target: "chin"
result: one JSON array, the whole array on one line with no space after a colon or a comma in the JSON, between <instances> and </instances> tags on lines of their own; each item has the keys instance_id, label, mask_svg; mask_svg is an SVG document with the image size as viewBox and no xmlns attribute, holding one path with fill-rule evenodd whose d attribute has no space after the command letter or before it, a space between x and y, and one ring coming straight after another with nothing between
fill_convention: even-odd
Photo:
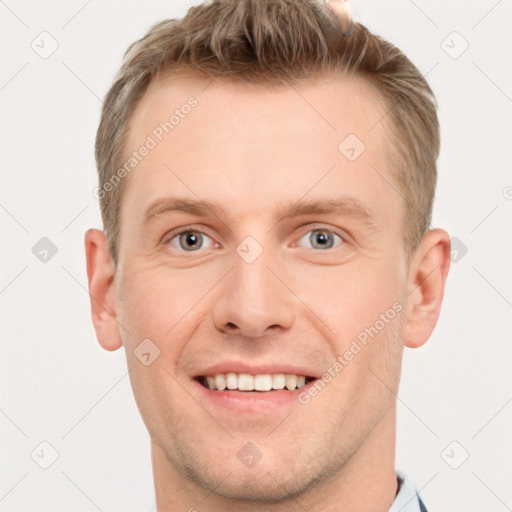
<instances>
[{"instance_id":1,"label":"chin","mask_svg":"<svg viewBox=\"0 0 512 512\"><path fill-rule=\"evenodd\" d=\"M297 460L297 453L290 453L286 455L279 453L270 454L268 446L261 458L251 467L246 467L236 456L223 457L218 454L214 458L219 462L209 462L201 461L189 456L181 469L189 480L196 485L209 490L217 496L229 500L251 503L280 503L306 495L315 487L330 480L329 476L333 476L343 463L332 459L328 461L324 460L323 464L310 462L314 460L321 461L320 457L304 457Z\"/></svg>"},{"instance_id":2,"label":"chin","mask_svg":"<svg viewBox=\"0 0 512 512\"><path fill-rule=\"evenodd\" d=\"M267 471L262 467L256 475L254 468L240 472L240 468L231 468L232 472L223 473L224 477L220 479L218 474L211 475L195 473L193 479L195 483L212 491L219 497L234 501L247 502L281 503L304 494L310 486L311 480L302 474L299 480L296 475L286 474L282 471Z\"/></svg>"}]
</instances>

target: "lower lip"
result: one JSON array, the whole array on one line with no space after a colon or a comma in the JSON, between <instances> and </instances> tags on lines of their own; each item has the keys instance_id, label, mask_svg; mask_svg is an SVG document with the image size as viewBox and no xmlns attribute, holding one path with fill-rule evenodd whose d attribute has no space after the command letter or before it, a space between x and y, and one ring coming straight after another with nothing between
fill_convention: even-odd
<instances>
[{"instance_id":1,"label":"lower lip","mask_svg":"<svg viewBox=\"0 0 512 512\"><path fill-rule=\"evenodd\" d=\"M315 381L310 382L301 388L292 391L286 390L275 390L266 392L252 391L229 391L211 390L205 387L197 381L193 379L193 385L197 388L201 401L211 404L217 407L238 412L258 413L259 414L270 412L276 409L279 409L294 403L299 403L298 398L300 394L308 389Z\"/></svg>"}]
</instances>

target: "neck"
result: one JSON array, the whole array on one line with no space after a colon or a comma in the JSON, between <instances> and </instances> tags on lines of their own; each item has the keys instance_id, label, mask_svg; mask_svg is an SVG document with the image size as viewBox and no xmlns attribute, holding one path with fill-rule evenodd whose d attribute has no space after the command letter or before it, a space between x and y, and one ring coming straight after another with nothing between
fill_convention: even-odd
<instances>
[{"instance_id":1,"label":"neck","mask_svg":"<svg viewBox=\"0 0 512 512\"><path fill-rule=\"evenodd\" d=\"M154 482L158 512L181 510L192 512L240 512L296 512L307 510L311 512L354 512L359 511L388 512L396 496L397 484L395 470L396 406L392 406L370 434L343 466L327 480L311 488L306 495L296 496L279 503L254 502L250 503L230 500L218 495L214 491L200 487L172 464L161 446L152 439L151 450Z\"/></svg>"}]
</instances>

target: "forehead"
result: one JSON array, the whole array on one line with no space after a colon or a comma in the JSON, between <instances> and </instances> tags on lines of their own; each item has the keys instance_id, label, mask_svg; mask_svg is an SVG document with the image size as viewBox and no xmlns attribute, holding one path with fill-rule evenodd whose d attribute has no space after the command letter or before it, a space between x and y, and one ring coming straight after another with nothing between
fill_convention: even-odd
<instances>
[{"instance_id":1,"label":"forehead","mask_svg":"<svg viewBox=\"0 0 512 512\"><path fill-rule=\"evenodd\" d=\"M328 76L300 85L279 85L267 83L242 83L220 78L209 79L190 72L178 70L164 73L152 81L136 108L130 120L126 147L130 148L138 143L136 139L142 132L150 133L161 123L169 120L175 111L182 121L183 108L192 97L197 101L199 108L194 109L192 120L182 124L197 126L203 122L202 138L213 135L220 139L224 133L244 124L244 131L237 135L250 137L272 133L292 128L296 118L300 117L303 121L295 128L302 131L305 126L310 128L311 136L326 137L336 142L348 133L355 133L363 141L374 147L386 130L388 108L382 96L364 78L352 76ZM177 140L186 129L173 130L172 137ZM205 122L220 114L214 127ZM185 116L189 109L185 108Z\"/></svg>"},{"instance_id":2,"label":"forehead","mask_svg":"<svg viewBox=\"0 0 512 512\"><path fill-rule=\"evenodd\" d=\"M264 210L268 204L281 200L290 202L306 194L324 196L335 187L345 195L355 197L366 192L371 203L380 203L391 196L388 181L392 181L387 150L389 146L386 118L387 107L373 88L359 77L326 78L298 86L236 83L221 79L205 79L185 72L164 74L151 83L131 117L125 148L126 158L150 141L151 149L129 174L122 207L135 202L149 204L160 196L173 195L209 199L213 197L224 205L237 205L237 218L243 215L244 208L253 212L258 205Z\"/></svg>"}]
</instances>

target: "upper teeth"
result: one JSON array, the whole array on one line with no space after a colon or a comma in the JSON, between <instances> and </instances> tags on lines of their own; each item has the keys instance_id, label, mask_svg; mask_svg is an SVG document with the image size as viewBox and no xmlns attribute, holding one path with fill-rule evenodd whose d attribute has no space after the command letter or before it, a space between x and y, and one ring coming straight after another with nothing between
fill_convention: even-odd
<instances>
[{"instance_id":1,"label":"upper teeth","mask_svg":"<svg viewBox=\"0 0 512 512\"><path fill-rule=\"evenodd\" d=\"M260 391L281 390L285 388L289 390L293 390L303 387L306 382L306 377L302 376L287 374L269 374L253 375L242 373L238 374L234 373L228 373L226 374L218 374L211 376L206 376L206 383L208 388L212 390L225 390L254 391L252 390Z\"/></svg>"}]
</instances>

